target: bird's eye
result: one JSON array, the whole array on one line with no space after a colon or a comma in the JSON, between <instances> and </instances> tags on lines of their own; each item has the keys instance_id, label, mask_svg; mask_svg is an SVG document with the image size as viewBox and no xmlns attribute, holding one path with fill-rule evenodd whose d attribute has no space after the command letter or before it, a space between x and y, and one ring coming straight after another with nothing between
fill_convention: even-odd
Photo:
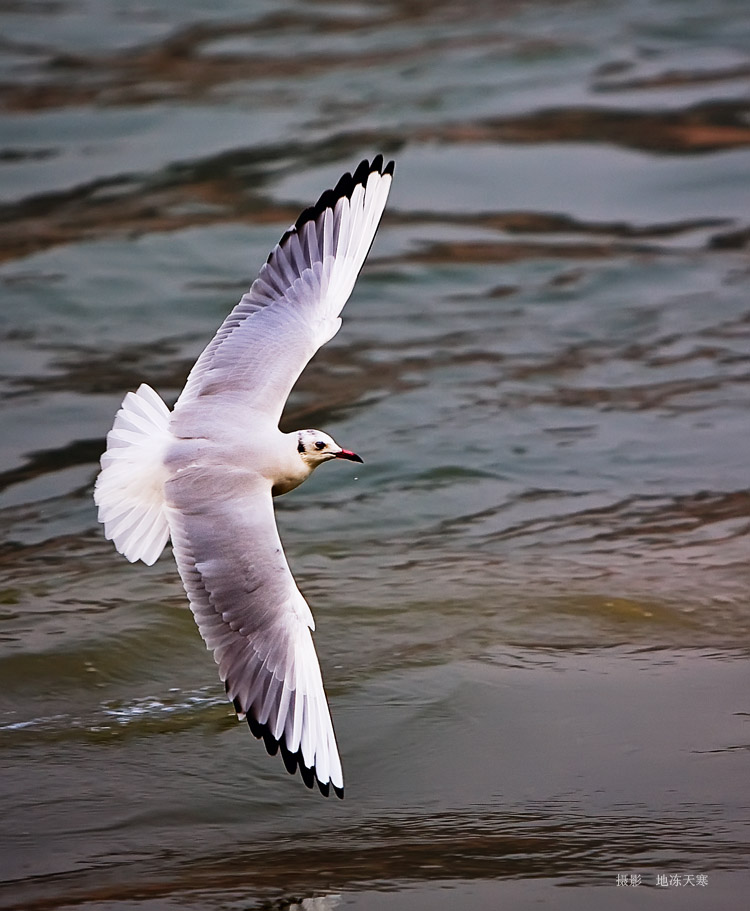
<instances>
[{"instance_id":1,"label":"bird's eye","mask_svg":"<svg viewBox=\"0 0 750 911\"><path fill-rule=\"evenodd\" d=\"M315 446L317 450L321 450L325 449L327 444L323 441L315 441Z\"/></svg>"}]
</instances>

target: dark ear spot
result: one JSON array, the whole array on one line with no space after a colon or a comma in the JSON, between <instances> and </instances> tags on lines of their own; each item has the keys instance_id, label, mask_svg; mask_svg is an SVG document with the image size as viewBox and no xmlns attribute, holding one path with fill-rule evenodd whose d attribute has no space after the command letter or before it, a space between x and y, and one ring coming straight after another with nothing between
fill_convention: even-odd
<instances>
[{"instance_id":1,"label":"dark ear spot","mask_svg":"<svg viewBox=\"0 0 750 911\"><path fill-rule=\"evenodd\" d=\"M298 442L297 450L300 454L305 452L305 447L301 439Z\"/></svg>"}]
</instances>

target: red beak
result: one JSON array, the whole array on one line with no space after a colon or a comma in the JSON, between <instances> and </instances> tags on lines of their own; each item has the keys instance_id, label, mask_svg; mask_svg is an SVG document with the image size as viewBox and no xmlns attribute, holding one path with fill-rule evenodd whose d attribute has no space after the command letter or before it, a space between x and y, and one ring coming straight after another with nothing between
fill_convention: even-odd
<instances>
[{"instance_id":1,"label":"red beak","mask_svg":"<svg viewBox=\"0 0 750 911\"><path fill-rule=\"evenodd\" d=\"M349 450L342 449L334 455L337 458L346 459L355 462L363 463L363 459L355 453Z\"/></svg>"}]
</instances>

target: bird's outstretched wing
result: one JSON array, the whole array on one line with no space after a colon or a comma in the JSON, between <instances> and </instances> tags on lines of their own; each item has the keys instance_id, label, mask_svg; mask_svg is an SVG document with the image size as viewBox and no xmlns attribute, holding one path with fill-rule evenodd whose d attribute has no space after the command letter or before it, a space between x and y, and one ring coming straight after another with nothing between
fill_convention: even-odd
<instances>
[{"instance_id":1,"label":"bird's outstretched wing","mask_svg":"<svg viewBox=\"0 0 750 911\"><path fill-rule=\"evenodd\" d=\"M293 385L313 354L339 330L341 310L349 297L373 241L388 196L394 168L392 161L385 165L380 154L372 162L362 161L353 174L345 173L334 189L324 192L313 206L302 212L271 253L252 286L224 322L194 366L175 408L175 427L179 433L180 411L193 412L188 406L202 401L213 409L223 399L265 414L277 423Z\"/></svg>"},{"instance_id":2,"label":"bird's outstretched wing","mask_svg":"<svg viewBox=\"0 0 750 911\"><path fill-rule=\"evenodd\" d=\"M194 466L179 470L166 484L167 511L176 561L201 635L213 653L228 695L240 717L245 716L253 733L264 740L268 753L275 754L279 747L286 767L293 774L298 767L308 788L316 781L325 796L331 787L343 797L343 774L311 632L313 617L289 570L276 527L270 488L260 480L254 485L243 471Z\"/></svg>"}]
</instances>

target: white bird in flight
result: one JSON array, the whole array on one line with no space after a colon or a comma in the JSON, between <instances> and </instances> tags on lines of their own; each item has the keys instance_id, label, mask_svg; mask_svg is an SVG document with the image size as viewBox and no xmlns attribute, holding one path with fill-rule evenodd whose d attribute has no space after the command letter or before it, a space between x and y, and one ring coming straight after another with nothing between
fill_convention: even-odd
<instances>
[{"instance_id":1,"label":"white bird in flight","mask_svg":"<svg viewBox=\"0 0 750 911\"><path fill-rule=\"evenodd\" d=\"M308 361L340 329L341 313L371 247L389 192L395 165L378 155L345 175L299 216L270 254L258 276L195 363L172 412L146 383L126 395L109 434L93 496L107 537L128 560L154 564L171 536L174 555L198 628L219 667L219 673L237 713L273 755L280 749L286 769L293 775L298 767L306 785L344 797L342 768L312 637L313 617L292 576L276 528L272 498L298 487L319 464L334 459L363 460L317 429L283 433L277 427L289 393Z\"/></svg>"}]
</instances>

